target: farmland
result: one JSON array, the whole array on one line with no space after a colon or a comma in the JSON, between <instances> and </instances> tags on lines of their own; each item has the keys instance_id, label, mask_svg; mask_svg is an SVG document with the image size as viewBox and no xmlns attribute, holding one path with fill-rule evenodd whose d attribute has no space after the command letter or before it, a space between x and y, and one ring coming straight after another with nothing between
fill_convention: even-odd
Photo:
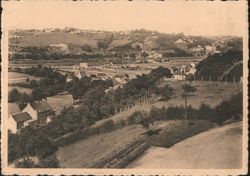
<instances>
[{"instance_id":1,"label":"farmland","mask_svg":"<svg viewBox=\"0 0 250 176\"><path fill-rule=\"evenodd\" d=\"M31 80L41 80L39 79L41 78L32 76L22 73L12 72L8 72L8 82L9 84L18 83L22 83L26 82L27 77Z\"/></svg>"},{"instance_id":2,"label":"farmland","mask_svg":"<svg viewBox=\"0 0 250 176\"><path fill-rule=\"evenodd\" d=\"M96 47L96 40L90 39L87 38L79 35L69 34L71 33L58 32L54 32L52 33L38 33L35 35L31 35L24 38L19 39L19 45L23 47L26 46L44 46L55 43L69 43L77 45L81 45L86 44Z\"/></svg>"}]
</instances>

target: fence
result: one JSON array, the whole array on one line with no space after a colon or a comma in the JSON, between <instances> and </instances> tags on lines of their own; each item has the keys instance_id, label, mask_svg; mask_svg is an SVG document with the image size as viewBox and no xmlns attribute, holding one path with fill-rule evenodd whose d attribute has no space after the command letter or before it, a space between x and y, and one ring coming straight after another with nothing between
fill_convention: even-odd
<instances>
[{"instance_id":1,"label":"fence","mask_svg":"<svg viewBox=\"0 0 250 176\"><path fill-rule=\"evenodd\" d=\"M141 106L145 104L146 101L147 103L152 94L154 90L153 91L153 87L155 86L159 86L163 84L164 83L166 79L165 78L167 77L163 77L161 78L155 82L154 86L151 87L151 88L148 89L143 96L132 102L128 103L124 106L117 108L115 108L114 114L121 112L126 111L136 106Z\"/></svg>"}]
</instances>

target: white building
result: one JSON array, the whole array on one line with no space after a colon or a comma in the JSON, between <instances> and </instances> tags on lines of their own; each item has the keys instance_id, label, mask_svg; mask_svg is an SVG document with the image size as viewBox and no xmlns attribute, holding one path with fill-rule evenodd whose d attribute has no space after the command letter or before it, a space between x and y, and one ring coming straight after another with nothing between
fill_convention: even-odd
<instances>
[{"instance_id":1,"label":"white building","mask_svg":"<svg viewBox=\"0 0 250 176\"><path fill-rule=\"evenodd\" d=\"M186 75L180 74L173 74L172 78L177 81L186 80Z\"/></svg>"},{"instance_id":2,"label":"white building","mask_svg":"<svg viewBox=\"0 0 250 176\"><path fill-rule=\"evenodd\" d=\"M84 69L88 68L88 64L86 63L80 63L80 68Z\"/></svg>"},{"instance_id":3,"label":"white building","mask_svg":"<svg viewBox=\"0 0 250 176\"><path fill-rule=\"evenodd\" d=\"M55 115L55 113L46 101L36 101L38 102L28 103L27 106L21 111L23 112L19 113L11 114L8 119L8 128L14 133L18 132L21 128L32 125L37 127L45 125L51 121L51 120Z\"/></svg>"},{"instance_id":4,"label":"white building","mask_svg":"<svg viewBox=\"0 0 250 176\"><path fill-rule=\"evenodd\" d=\"M79 72L75 72L75 76L79 79L80 79L86 76L86 73L83 71L77 71Z\"/></svg>"}]
</instances>

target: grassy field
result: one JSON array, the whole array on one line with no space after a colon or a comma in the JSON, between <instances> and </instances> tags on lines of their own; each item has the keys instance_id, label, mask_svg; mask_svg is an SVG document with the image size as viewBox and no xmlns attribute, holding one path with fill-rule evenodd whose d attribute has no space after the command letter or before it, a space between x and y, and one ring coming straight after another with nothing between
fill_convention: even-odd
<instances>
[{"instance_id":1,"label":"grassy field","mask_svg":"<svg viewBox=\"0 0 250 176\"><path fill-rule=\"evenodd\" d=\"M10 91L14 89L14 88L18 90L19 92L24 93L31 94L32 90L32 89L22 87L14 86L8 86L8 91Z\"/></svg>"},{"instance_id":2,"label":"grassy field","mask_svg":"<svg viewBox=\"0 0 250 176\"><path fill-rule=\"evenodd\" d=\"M30 36L19 39L19 43L18 45L22 47L33 46L42 47L40 46L45 46L51 44L65 43L68 44L82 45L87 44L93 47L96 47L97 40L91 39L89 39L83 36L79 35L72 34L68 33L60 32L54 32L52 33L42 33L32 36Z\"/></svg>"},{"instance_id":3,"label":"grassy field","mask_svg":"<svg viewBox=\"0 0 250 176\"><path fill-rule=\"evenodd\" d=\"M236 94L241 91L242 91L242 85L241 83L223 82L219 82L193 81L192 84L197 90L194 94L188 97L188 102L187 100L188 105L192 105L192 107L199 108L199 107L202 103L210 105L212 107L214 107L224 100L225 100L229 99L232 95ZM176 97L164 102L165 101L160 101L154 104L157 107L165 106L169 106L171 104L174 106L179 106L183 105L184 107L184 100L181 95L183 91L181 88L182 85L190 82L182 81L170 81L172 82L167 82L174 90Z\"/></svg>"},{"instance_id":4,"label":"grassy field","mask_svg":"<svg viewBox=\"0 0 250 176\"><path fill-rule=\"evenodd\" d=\"M188 105L192 105L192 107L197 108L199 108L202 103L212 106L210 107L214 107L223 101L228 99L233 95L241 91L242 91L242 84L238 83L233 84L235 83L213 82L204 82L196 81L191 84L198 90L191 96L189 96L187 101ZM94 126L97 126L101 124L106 121L111 119L115 121L118 121L122 119L126 119L136 111L140 111L142 110L147 111L149 112L152 107L156 107L160 108L166 106L164 107L168 107L172 105L175 106L184 106L184 100L181 95L182 91L181 87L184 83L188 83L184 81L172 81L170 82L165 82L168 84L173 88L176 95L176 97L169 99L171 100L165 101L157 101L159 98L156 97L151 100L153 102L147 102L140 106L136 106L126 111L118 113L113 116L109 118L98 121Z\"/></svg>"},{"instance_id":5,"label":"grassy field","mask_svg":"<svg viewBox=\"0 0 250 176\"><path fill-rule=\"evenodd\" d=\"M146 131L139 125L131 125L111 132L93 136L87 139L82 140L64 147L60 147L57 153L57 157L59 160L61 167L72 168L90 168L95 167L95 164L104 159L113 155L115 157L118 151L120 151L125 148L126 149L129 145L137 140L150 141L142 134ZM193 122L192 131L190 128L186 128L189 122L188 121L174 120L169 121L165 121L157 122L152 126L155 128L160 128L164 131L168 131L171 135L168 135L169 139L165 138L164 140L169 141L171 144L190 135L194 135L211 127L211 123L202 121L197 121Z\"/></svg>"},{"instance_id":6,"label":"grassy field","mask_svg":"<svg viewBox=\"0 0 250 176\"><path fill-rule=\"evenodd\" d=\"M8 84L19 83L25 83L26 81L27 76L29 79L30 80L39 80L42 78L31 76L26 74L14 72L8 72Z\"/></svg>"},{"instance_id":7,"label":"grassy field","mask_svg":"<svg viewBox=\"0 0 250 176\"><path fill-rule=\"evenodd\" d=\"M62 109L64 108L62 107L68 107L73 105L73 99L71 95L54 95L56 96L48 97L47 96L47 101L50 106L51 106L54 111L56 111L56 114L59 114Z\"/></svg>"}]
</instances>

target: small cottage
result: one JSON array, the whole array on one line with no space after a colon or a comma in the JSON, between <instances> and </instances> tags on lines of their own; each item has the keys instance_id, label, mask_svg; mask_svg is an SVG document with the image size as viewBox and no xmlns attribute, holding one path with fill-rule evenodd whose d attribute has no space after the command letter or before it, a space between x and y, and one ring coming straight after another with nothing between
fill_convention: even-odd
<instances>
[{"instance_id":1,"label":"small cottage","mask_svg":"<svg viewBox=\"0 0 250 176\"><path fill-rule=\"evenodd\" d=\"M51 120L55 115L55 113L50 106L46 101L38 101L36 102L28 103L26 107L23 109L21 113L11 114L9 118L9 129L14 133L15 133L22 128L26 126L30 126L39 127L45 125L51 121Z\"/></svg>"},{"instance_id":2,"label":"small cottage","mask_svg":"<svg viewBox=\"0 0 250 176\"><path fill-rule=\"evenodd\" d=\"M79 79L80 79L86 76L86 73L83 71L79 71L75 73L75 76Z\"/></svg>"}]
</instances>

